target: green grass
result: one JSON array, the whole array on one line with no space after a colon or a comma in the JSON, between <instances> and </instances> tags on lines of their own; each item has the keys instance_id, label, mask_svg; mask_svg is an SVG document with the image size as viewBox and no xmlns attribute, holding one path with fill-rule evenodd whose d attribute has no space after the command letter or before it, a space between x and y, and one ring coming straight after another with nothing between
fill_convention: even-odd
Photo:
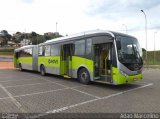
<instances>
[{"instance_id":1,"label":"green grass","mask_svg":"<svg viewBox=\"0 0 160 119\"><path fill-rule=\"evenodd\" d=\"M0 49L0 52L14 52L14 49Z\"/></svg>"},{"instance_id":2,"label":"green grass","mask_svg":"<svg viewBox=\"0 0 160 119\"><path fill-rule=\"evenodd\" d=\"M0 55L11 56L13 56L14 52L14 48L1 48L0 51Z\"/></svg>"}]
</instances>

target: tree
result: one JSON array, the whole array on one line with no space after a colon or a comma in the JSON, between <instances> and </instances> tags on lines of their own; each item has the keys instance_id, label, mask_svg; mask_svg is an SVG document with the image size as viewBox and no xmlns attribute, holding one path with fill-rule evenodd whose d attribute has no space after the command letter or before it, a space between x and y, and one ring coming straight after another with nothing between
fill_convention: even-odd
<instances>
[{"instance_id":1,"label":"tree","mask_svg":"<svg viewBox=\"0 0 160 119\"><path fill-rule=\"evenodd\" d=\"M44 34L44 39L46 40L50 40L56 38L61 37L63 36L58 33L59 32L51 33L53 32L49 32Z\"/></svg>"},{"instance_id":2,"label":"tree","mask_svg":"<svg viewBox=\"0 0 160 119\"><path fill-rule=\"evenodd\" d=\"M1 33L3 35L7 35L8 33L8 31L4 30L2 30Z\"/></svg>"},{"instance_id":3,"label":"tree","mask_svg":"<svg viewBox=\"0 0 160 119\"><path fill-rule=\"evenodd\" d=\"M31 32L32 36L35 36L35 38L38 34L35 32L33 31Z\"/></svg>"},{"instance_id":4,"label":"tree","mask_svg":"<svg viewBox=\"0 0 160 119\"><path fill-rule=\"evenodd\" d=\"M45 41L59 37L61 37L63 36L58 34L60 33L54 33L50 32L46 33L43 35L37 34L36 32L32 31L33 32L29 33L29 38L27 39L30 39L33 45L34 45L45 42Z\"/></svg>"},{"instance_id":5,"label":"tree","mask_svg":"<svg viewBox=\"0 0 160 119\"><path fill-rule=\"evenodd\" d=\"M16 43L20 43L26 36L26 34L25 33L17 32L14 34L13 33L12 40L12 41Z\"/></svg>"},{"instance_id":6,"label":"tree","mask_svg":"<svg viewBox=\"0 0 160 119\"><path fill-rule=\"evenodd\" d=\"M12 36L7 32L9 31L3 30L0 32L0 36L1 46L7 46L8 45L8 41L11 40Z\"/></svg>"},{"instance_id":7,"label":"tree","mask_svg":"<svg viewBox=\"0 0 160 119\"><path fill-rule=\"evenodd\" d=\"M38 34L36 32L32 31L32 32L28 34L28 38L34 46L35 45L37 44L37 36Z\"/></svg>"}]
</instances>

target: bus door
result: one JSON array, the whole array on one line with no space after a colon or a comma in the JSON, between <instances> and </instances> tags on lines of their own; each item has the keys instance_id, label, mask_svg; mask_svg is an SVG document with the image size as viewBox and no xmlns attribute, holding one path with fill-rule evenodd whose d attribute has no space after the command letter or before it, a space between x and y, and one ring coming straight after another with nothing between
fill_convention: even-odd
<instances>
[{"instance_id":1,"label":"bus door","mask_svg":"<svg viewBox=\"0 0 160 119\"><path fill-rule=\"evenodd\" d=\"M66 44L62 46L61 59L61 74L63 75L72 76L72 62L73 48L74 45L72 44Z\"/></svg>"},{"instance_id":2,"label":"bus door","mask_svg":"<svg viewBox=\"0 0 160 119\"><path fill-rule=\"evenodd\" d=\"M111 52L111 43L108 43L104 44L95 44L94 47L94 65L95 63L94 67L95 65L94 69L95 75L94 73L95 78L99 77L99 79L106 82L110 82L111 80L111 69L110 60L111 54L110 56Z\"/></svg>"}]
</instances>

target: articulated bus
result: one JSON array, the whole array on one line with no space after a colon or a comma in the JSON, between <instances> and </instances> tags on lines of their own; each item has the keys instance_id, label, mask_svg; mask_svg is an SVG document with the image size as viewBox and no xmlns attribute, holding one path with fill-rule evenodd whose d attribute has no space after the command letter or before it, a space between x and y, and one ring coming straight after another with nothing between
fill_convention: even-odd
<instances>
[{"instance_id":1,"label":"articulated bus","mask_svg":"<svg viewBox=\"0 0 160 119\"><path fill-rule=\"evenodd\" d=\"M125 34L109 31L97 30L95 31L90 31L70 36L63 37L50 40L47 41L38 45L31 45L22 47L15 50L15 57L14 59L15 67L21 70L25 69L30 70L37 71L41 73L41 75L45 75L47 73L58 75L61 75L65 77L69 77L79 79L80 82L87 85L90 81L99 82L116 85L130 83L141 80L143 76L142 71L143 67L142 54L142 50L136 38L132 36Z\"/></svg>"}]
</instances>

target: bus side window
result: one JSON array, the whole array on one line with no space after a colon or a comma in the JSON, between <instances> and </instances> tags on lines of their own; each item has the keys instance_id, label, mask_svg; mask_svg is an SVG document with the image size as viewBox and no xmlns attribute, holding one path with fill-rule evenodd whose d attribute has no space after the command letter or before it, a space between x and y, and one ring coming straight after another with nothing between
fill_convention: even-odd
<instances>
[{"instance_id":1,"label":"bus side window","mask_svg":"<svg viewBox=\"0 0 160 119\"><path fill-rule=\"evenodd\" d=\"M46 45L45 48L45 54L44 52L45 56L50 56L51 52L50 49L50 45Z\"/></svg>"},{"instance_id":2,"label":"bus side window","mask_svg":"<svg viewBox=\"0 0 160 119\"><path fill-rule=\"evenodd\" d=\"M40 56L44 56L45 52L45 50L43 46L40 46L39 49L38 53L39 51L38 55Z\"/></svg>"},{"instance_id":3,"label":"bus side window","mask_svg":"<svg viewBox=\"0 0 160 119\"><path fill-rule=\"evenodd\" d=\"M51 45L51 56L59 56L60 54L60 45L56 44L55 45Z\"/></svg>"},{"instance_id":4,"label":"bus side window","mask_svg":"<svg viewBox=\"0 0 160 119\"><path fill-rule=\"evenodd\" d=\"M92 39L90 38L86 40L86 56L91 56L92 48Z\"/></svg>"},{"instance_id":5,"label":"bus side window","mask_svg":"<svg viewBox=\"0 0 160 119\"><path fill-rule=\"evenodd\" d=\"M85 56L85 40L78 40L80 41L76 41L75 44L75 55L78 56Z\"/></svg>"}]
</instances>

